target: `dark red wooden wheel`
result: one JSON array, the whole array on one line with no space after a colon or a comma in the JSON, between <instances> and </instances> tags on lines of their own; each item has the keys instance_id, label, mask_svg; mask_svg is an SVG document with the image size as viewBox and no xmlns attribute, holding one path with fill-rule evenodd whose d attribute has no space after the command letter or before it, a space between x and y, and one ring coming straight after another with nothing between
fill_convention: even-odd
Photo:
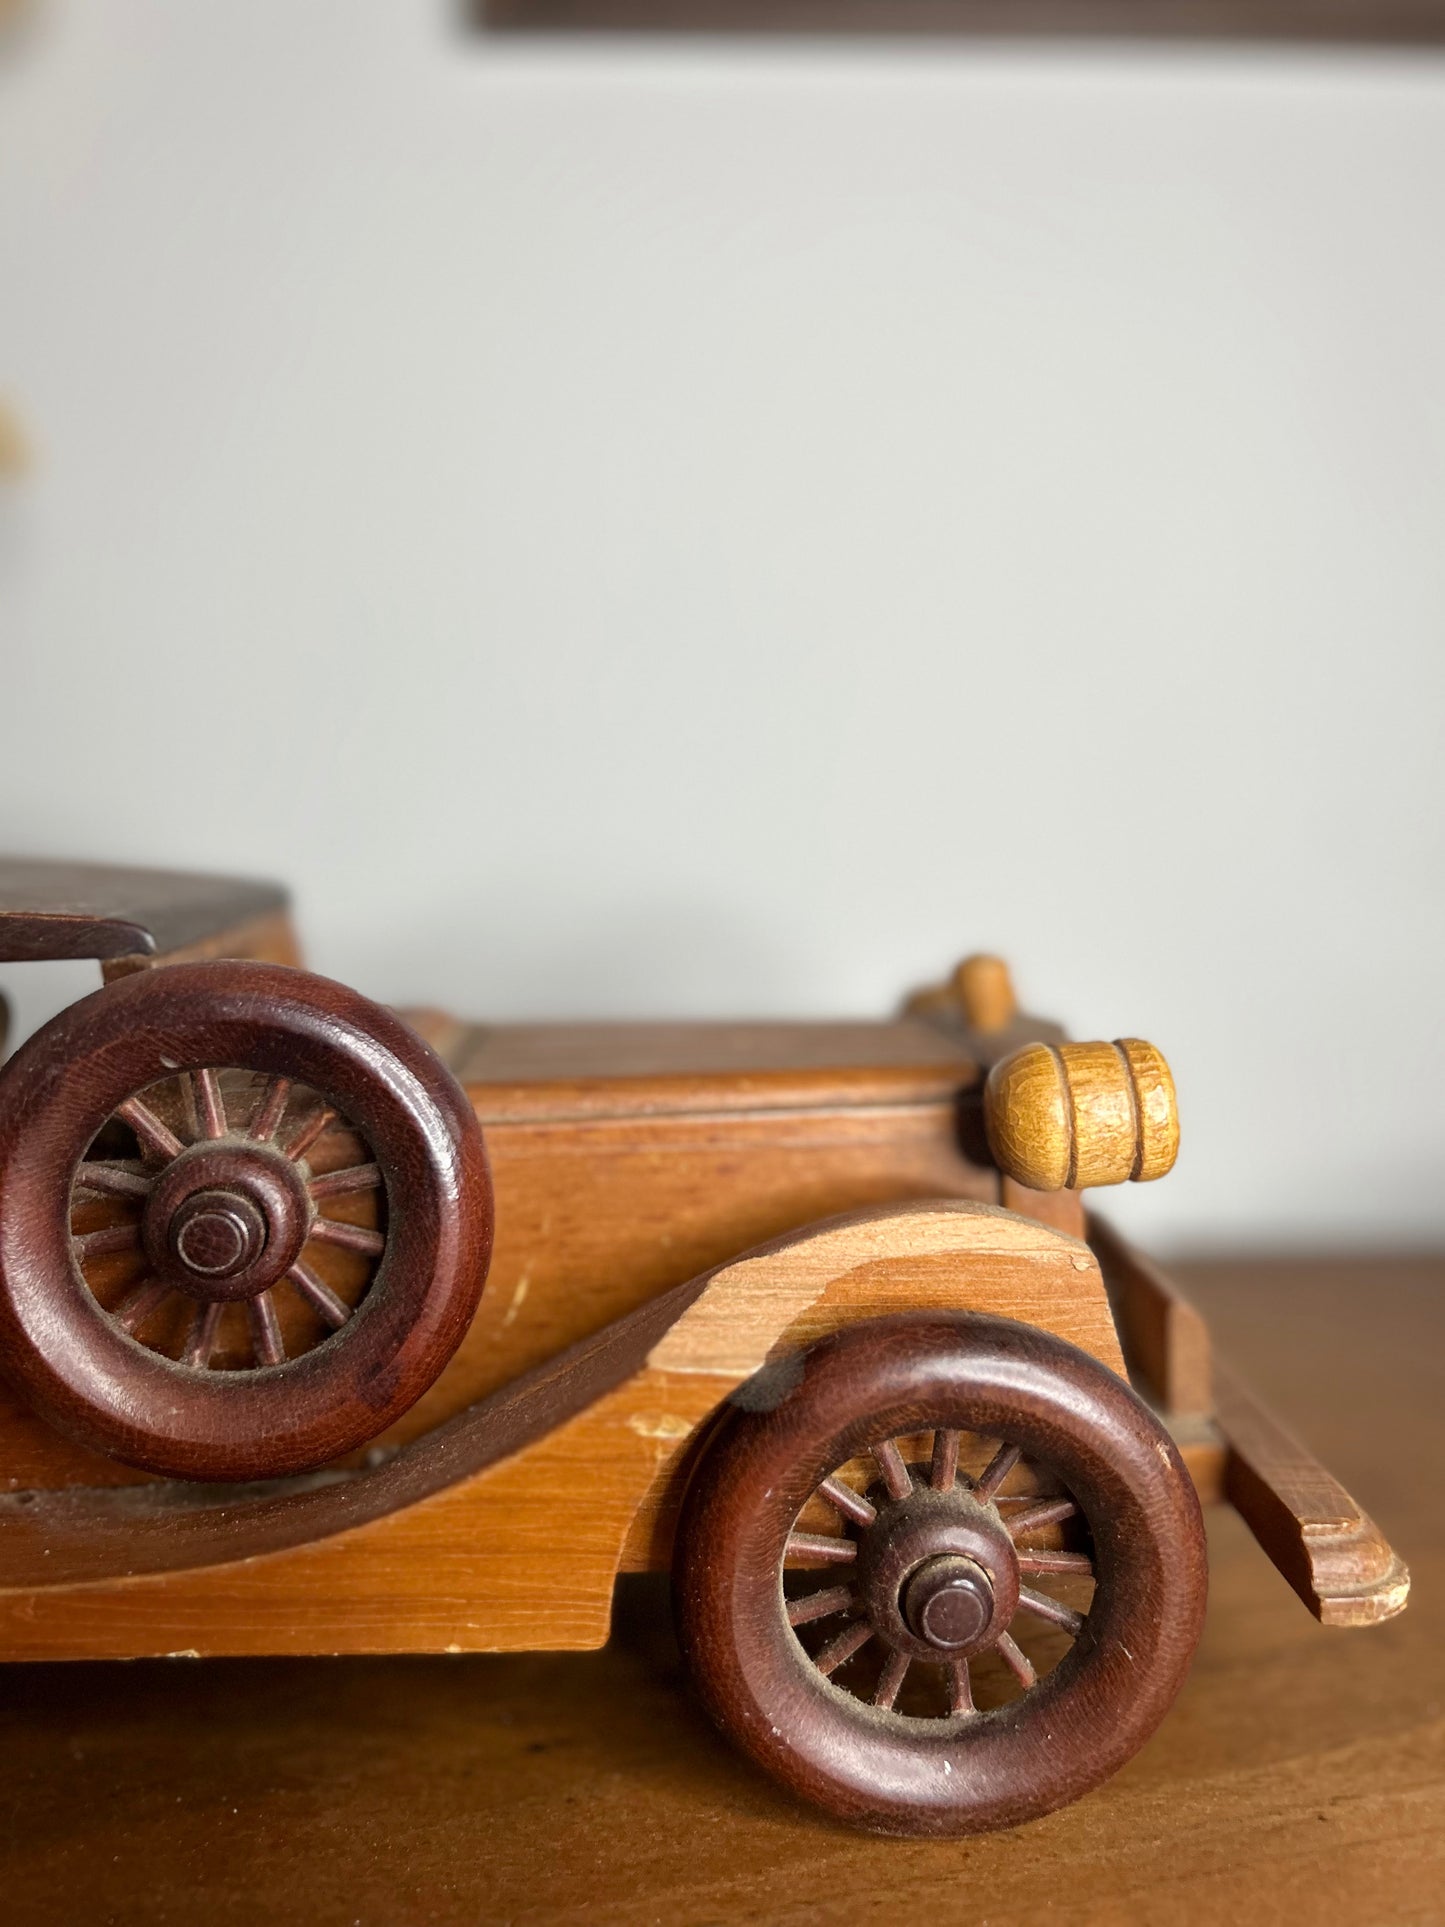
<instances>
[{"instance_id":1,"label":"dark red wooden wheel","mask_svg":"<svg viewBox=\"0 0 1445 1927\"><path fill-rule=\"evenodd\" d=\"M961 1833L1017 1824L1076 1798L1120 1768L1153 1732L1182 1685L1203 1624L1207 1562L1198 1496L1170 1438L1129 1388L1099 1363L1052 1335L1003 1319L958 1312L866 1322L804 1353L794 1376L775 1366L745 1389L704 1452L686 1498L674 1565L679 1637L702 1699L723 1731L790 1789L845 1820L893 1833Z\"/></svg>"},{"instance_id":2,"label":"dark red wooden wheel","mask_svg":"<svg viewBox=\"0 0 1445 1927\"><path fill-rule=\"evenodd\" d=\"M395 1016L339 984L281 966L216 961L136 973L69 1007L20 1049L0 1077L0 1367L56 1427L100 1450L159 1473L211 1480L269 1478L316 1467L383 1432L432 1384L468 1329L485 1279L492 1235L492 1195L481 1131L468 1100L431 1049Z\"/></svg>"}]
</instances>

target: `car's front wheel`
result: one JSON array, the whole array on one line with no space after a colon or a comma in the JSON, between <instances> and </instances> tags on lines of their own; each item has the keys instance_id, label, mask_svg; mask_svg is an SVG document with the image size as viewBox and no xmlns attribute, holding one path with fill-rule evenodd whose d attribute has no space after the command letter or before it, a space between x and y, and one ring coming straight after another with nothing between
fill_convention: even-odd
<instances>
[{"instance_id":1,"label":"car's front wheel","mask_svg":"<svg viewBox=\"0 0 1445 1927\"><path fill-rule=\"evenodd\" d=\"M1198 1497L1169 1436L1121 1379L1061 1339L1007 1320L959 1312L857 1324L805 1352L795 1383L769 1410L733 1408L712 1440L691 1484L680 1527L674 1571L680 1640L700 1695L722 1730L787 1787L842 1819L892 1833L945 1834L1014 1825L1079 1797L1122 1766L1153 1732L1181 1688L1203 1624L1207 1562Z\"/></svg>"}]
</instances>

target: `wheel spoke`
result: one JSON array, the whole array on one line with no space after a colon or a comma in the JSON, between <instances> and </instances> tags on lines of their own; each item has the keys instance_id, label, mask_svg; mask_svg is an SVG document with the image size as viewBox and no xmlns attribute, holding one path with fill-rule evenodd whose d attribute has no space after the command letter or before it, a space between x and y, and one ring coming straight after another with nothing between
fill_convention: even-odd
<instances>
[{"instance_id":1,"label":"wheel spoke","mask_svg":"<svg viewBox=\"0 0 1445 1927\"><path fill-rule=\"evenodd\" d=\"M1068 1519L1076 1514L1077 1506L1073 1500L1063 1497L1035 1505L1013 1516L1007 1523L1007 1531L1015 1541L1022 1535Z\"/></svg>"},{"instance_id":2,"label":"wheel spoke","mask_svg":"<svg viewBox=\"0 0 1445 1927\"><path fill-rule=\"evenodd\" d=\"M134 1285L111 1311L111 1317L132 1335L170 1293L170 1287L161 1279L147 1278Z\"/></svg>"},{"instance_id":3,"label":"wheel spoke","mask_svg":"<svg viewBox=\"0 0 1445 1927\"><path fill-rule=\"evenodd\" d=\"M375 1189L383 1182L379 1165L371 1162L324 1174L310 1180L308 1190L313 1200L318 1201L331 1197Z\"/></svg>"},{"instance_id":4,"label":"wheel spoke","mask_svg":"<svg viewBox=\"0 0 1445 1927\"><path fill-rule=\"evenodd\" d=\"M896 1501L907 1497L913 1488L911 1473L904 1461L896 1440L889 1438L873 1445L870 1450L881 1471L890 1497Z\"/></svg>"},{"instance_id":5,"label":"wheel spoke","mask_svg":"<svg viewBox=\"0 0 1445 1927\"><path fill-rule=\"evenodd\" d=\"M268 1289L246 1302L255 1354L261 1365L273 1366L284 1362L286 1356L272 1295Z\"/></svg>"},{"instance_id":6,"label":"wheel spoke","mask_svg":"<svg viewBox=\"0 0 1445 1927\"><path fill-rule=\"evenodd\" d=\"M853 1603L854 1596L850 1587L838 1586L803 1595L787 1603L787 1617L790 1625L795 1627L848 1609Z\"/></svg>"},{"instance_id":7,"label":"wheel spoke","mask_svg":"<svg viewBox=\"0 0 1445 1927\"><path fill-rule=\"evenodd\" d=\"M852 1622L814 1656L814 1664L825 1676L830 1675L873 1637L873 1627L867 1619L861 1619Z\"/></svg>"},{"instance_id":8,"label":"wheel spoke","mask_svg":"<svg viewBox=\"0 0 1445 1927\"><path fill-rule=\"evenodd\" d=\"M876 1518L876 1510L865 1498L834 1476L830 1476L819 1485L816 1492L845 1517L864 1527L871 1525Z\"/></svg>"},{"instance_id":9,"label":"wheel spoke","mask_svg":"<svg viewBox=\"0 0 1445 1927\"><path fill-rule=\"evenodd\" d=\"M131 1170L120 1164L106 1161L87 1161L80 1164L76 1173L75 1184L93 1192L125 1196L146 1197L152 1188L154 1180L143 1173Z\"/></svg>"},{"instance_id":10,"label":"wheel spoke","mask_svg":"<svg viewBox=\"0 0 1445 1927\"><path fill-rule=\"evenodd\" d=\"M225 1137L228 1129L224 1100L216 1071L211 1068L201 1068L191 1073L191 1082L195 1098L198 1127L203 1138L215 1140Z\"/></svg>"},{"instance_id":11,"label":"wheel spoke","mask_svg":"<svg viewBox=\"0 0 1445 1927\"><path fill-rule=\"evenodd\" d=\"M873 1697L873 1705L887 1710L894 1706L910 1664L910 1655L900 1650L895 1649L890 1651L882 1669Z\"/></svg>"},{"instance_id":12,"label":"wheel spoke","mask_svg":"<svg viewBox=\"0 0 1445 1927\"><path fill-rule=\"evenodd\" d=\"M308 1238L372 1256L379 1256L385 1249L385 1237L379 1231L318 1217L311 1226Z\"/></svg>"},{"instance_id":13,"label":"wheel spoke","mask_svg":"<svg viewBox=\"0 0 1445 1927\"><path fill-rule=\"evenodd\" d=\"M1021 1457L1021 1450L1018 1446L1005 1443L1000 1447L975 1483L974 1490L975 1497L982 1503L990 1502Z\"/></svg>"},{"instance_id":14,"label":"wheel spoke","mask_svg":"<svg viewBox=\"0 0 1445 1927\"><path fill-rule=\"evenodd\" d=\"M850 1563L856 1559L857 1547L852 1539L842 1536L808 1534L794 1531L788 1535L784 1558L785 1566L789 1560L805 1560L812 1564Z\"/></svg>"},{"instance_id":15,"label":"wheel spoke","mask_svg":"<svg viewBox=\"0 0 1445 1927\"><path fill-rule=\"evenodd\" d=\"M303 1262L298 1261L285 1274L286 1278L327 1324L337 1330L348 1321L353 1310Z\"/></svg>"},{"instance_id":16,"label":"wheel spoke","mask_svg":"<svg viewBox=\"0 0 1445 1927\"><path fill-rule=\"evenodd\" d=\"M949 1690L950 1714L955 1715L972 1714L975 1710L968 1659L954 1661L949 1670Z\"/></svg>"},{"instance_id":17,"label":"wheel spoke","mask_svg":"<svg viewBox=\"0 0 1445 1927\"><path fill-rule=\"evenodd\" d=\"M1085 1615L1042 1593L1020 1586L1018 1596L1018 1609L1028 1611L1076 1636L1084 1627Z\"/></svg>"},{"instance_id":18,"label":"wheel spoke","mask_svg":"<svg viewBox=\"0 0 1445 1927\"><path fill-rule=\"evenodd\" d=\"M169 1160L180 1154L184 1147L180 1140L154 1112L138 1098L131 1097L118 1106L116 1114L129 1125L144 1149L159 1157Z\"/></svg>"},{"instance_id":19,"label":"wheel spoke","mask_svg":"<svg viewBox=\"0 0 1445 1927\"><path fill-rule=\"evenodd\" d=\"M322 1105L309 1116L286 1149L286 1155L293 1161L298 1161L304 1156L335 1120L337 1114L329 1107Z\"/></svg>"},{"instance_id":20,"label":"wheel spoke","mask_svg":"<svg viewBox=\"0 0 1445 1927\"><path fill-rule=\"evenodd\" d=\"M940 1427L934 1434L930 1478L932 1489L943 1492L952 1491L956 1480L959 1450L959 1431Z\"/></svg>"},{"instance_id":21,"label":"wheel spoke","mask_svg":"<svg viewBox=\"0 0 1445 1927\"><path fill-rule=\"evenodd\" d=\"M82 1262L100 1255L128 1251L138 1248L140 1241L140 1227L138 1223L130 1222L105 1227L72 1238L77 1258Z\"/></svg>"},{"instance_id":22,"label":"wheel spoke","mask_svg":"<svg viewBox=\"0 0 1445 1927\"><path fill-rule=\"evenodd\" d=\"M1064 1551L1036 1551L1022 1550L1017 1555L1017 1564L1020 1572L1032 1575L1057 1574L1075 1574L1088 1577L1093 1577L1093 1565L1089 1555Z\"/></svg>"},{"instance_id":23,"label":"wheel spoke","mask_svg":"<svg viewBox=\"0 0 1445 1927\"><path fill-rule=\"evenodd\" d=\"M215 1301L197 1309L179 1362L189 1368L203 1370L208 1368L213 1351L224 1306L221 1301Z\"/></svg>"},{"instance_id":24,"label":"wheel spoke","mask_svg":"<svg viewBox=\"0 0 1445 1927\"><path fill-rule=\"evenodd\" d=\"M270 1078L253 1114L247 1133L252 1140L264 1142L273 1138L284 1114L291 1092L291 1081L282 1075Z\"/></svg>"},{"instance_id":25,"label":"wheel spoke","mask_svg":"<svg viewBox=\"0 0 1445 1927\"><path fill-rule=\"evenodd\" d=\"M1036 1682L1036 1672L1030 1661L1007 1631L998 1638L995 1649L1024 1689L1031 1688Z\"/></svg>"}]
</instances>

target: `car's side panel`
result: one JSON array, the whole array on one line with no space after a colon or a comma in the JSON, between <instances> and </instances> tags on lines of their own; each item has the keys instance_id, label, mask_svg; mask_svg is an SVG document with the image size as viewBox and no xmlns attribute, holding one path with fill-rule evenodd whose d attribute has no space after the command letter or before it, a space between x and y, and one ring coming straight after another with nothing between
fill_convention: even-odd
<instances>
[{"instance_id":1,"label":"car's side panel","mask_svg":"<svg viewBox=\"0 0 1445 1927\"><path fill-rule=\"evenodd\" d=\"M960 1145L956 1081L945 1071L923 1080L880 1072L848 1079L833 1071L786 1091L755 1077L749 1103L688 1081L689 1110L664 1108L667 1093L617 1084L592 1088L596 1113L549 1118L547 1086L505 1094L497 1086L470 1089L484 1125L497 1203L496 1239L488 1284L468 1336L436 1385L380 1443L403 1444L661 1293L765 1241L839 1213L948 1196L997 1203L998 1173L968 1159Z\"/></svg>"},{"instance_id":2,"label":"car's side panel","mask_svg":"<svg viewBox=\"0 0 1445 1927\"><path fill-rule=\"evenodd\" d=\"M616 1319L753 1246L841 1212L930 1197L998 1198L998 1174L970 1160L961 1149L957 1089L970 1067L950 1062L930 1067L885 1066L653 1080L623 1077L578 1089L560 1082L469 1089L483 1121L496 1196L497 1232L489 1281L469 1333L434 1387L376 1445L384 1450L414 1440ZM14 1398L0 1392L0 1479L9 1490L138 1483L147 1476L64 1440Z\"/></svg>"},{"instance_id":3,"label":"car's side panel","mask_svg":"<svg viewBox=\"0 0 1445 1927\"><path fill-rule=\"evenodd\" d=\"M675 1505L699 1429L727 1394L769 1362L848 1322L916 1309L963 1307L1000 1313L1052 1331L1123 1371L1099 1269L1089 1247L1026 1218L973 1202L947 1202L858 1214L782 1240L720 1268L651 1346L641 1369L558 1426L468 1473L399 1510L358 1518L355 1496L341 1487L332 1513L316 1504L317 1541L247 1555L244 1535L235 1536L227 1561L137 1576L80 1581L71 1565L58 1586L44 1586L44 1528L27 1521L29 1551L10 1563L10 1585L0 1592L0 1658L585 1648L605 1641L617 1571L666 1564ZM483 1431L476 1442L479 1461L496 1448ZM37 1504L83 1506L81 1494ZM101 1494L114 1506L130 1495Z\"/></svg>"}]
</instances>

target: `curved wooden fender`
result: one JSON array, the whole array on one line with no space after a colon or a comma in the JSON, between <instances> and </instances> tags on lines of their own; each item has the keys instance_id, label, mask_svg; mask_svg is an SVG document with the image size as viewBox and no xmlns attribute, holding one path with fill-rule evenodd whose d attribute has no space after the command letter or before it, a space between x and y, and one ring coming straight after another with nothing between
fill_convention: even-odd
<instances>
[{"instance_id":1,"label":"curved wooden fender","mask_svg":"<svg viewBox=\"0 0 1445 1927\"><path fill-rule=\"evenodd\" d=\"M248 1494L158 1486L0 1499L0 1658L590 1648L606 1641L616 1573L667 1565L675 1508L700 1426L735 1387L839 1325L915 1308L958 1307L994 1312L1049 1329L1124 1372L1098 1264L1087 1245L1032 1220L988 1205L954 1201L852 1214L777 1240L655 1300L371 1470L275 1484Z\"/></svg>"}]
</instances>

